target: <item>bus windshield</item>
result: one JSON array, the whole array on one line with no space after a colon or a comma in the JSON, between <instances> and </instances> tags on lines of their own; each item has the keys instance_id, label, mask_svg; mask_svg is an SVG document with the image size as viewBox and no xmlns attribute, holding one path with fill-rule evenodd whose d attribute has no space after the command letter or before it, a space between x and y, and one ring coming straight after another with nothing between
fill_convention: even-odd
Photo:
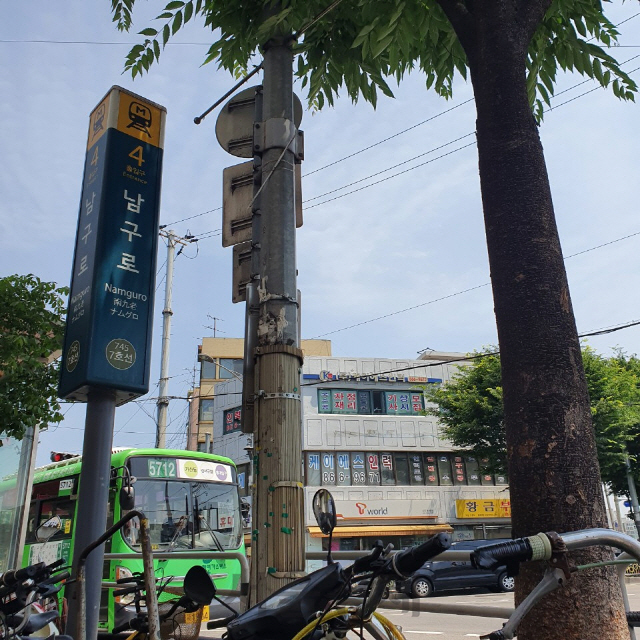
<instances>
[{"instance_id":1,"label":"bus windshield","mask_svg":"<svg viewBox=\"0 0 640 640\"><path fill-rule=\"evenodd\" d=\"M152 547L162 551L184 551L189 550L218 551L237 550L242 544L242 526L237 485L230 482L230 476L226 482L181 478L181 460L173 468L170 464L161 468L153 464L153 458L142 459L138 458L129 461L132 472L137 478L134 484L135 508L143 512L148 518ZM131 527L125 532L125 539L130 546L137 550L140 542L135 528Z\"/></svg>"}]
</instances>

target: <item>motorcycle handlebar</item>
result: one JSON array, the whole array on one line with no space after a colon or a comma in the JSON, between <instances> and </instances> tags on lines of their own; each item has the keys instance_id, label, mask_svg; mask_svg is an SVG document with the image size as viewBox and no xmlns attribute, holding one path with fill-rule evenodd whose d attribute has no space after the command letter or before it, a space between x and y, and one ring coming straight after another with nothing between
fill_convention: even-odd
<instances>
[{"instance_id":1,"label":"motorcycle handlebar","mask_svg":"<svg viewBox=\"0 0 640 640\"><path fill-rule=\"evenodd\" d=\"M0 576L0 582L5 586L10 587L25 579L32 579L46 567L43 562L35 564L16 570L11 570L7 571Z\"/></svg>"},{"instance_id":2,"label":"motorcycle handlebar","mask_svg":"<svg viewBox=\"0 0 640 640\"><path fill-rule=\"evenodd\" d=\"M370 569L372 564L381 556L384 548L381 541L377 541L376 544L369 555L356 559L352 565L351 568L352 575L355 575L366 572Z\"/></svg>"},{"instance_id":3,"label":"motorcycle handlebar","mask_svg":"<svg viewBox=\"0 0 640 640\"><path fill-rule=\"evenodd\" d=\"M403 576L408 576L412 574L421 567L427 561L445 551L451 546L451 535L447 533L439 533L434 536L421 545L409 548L394 555L392 561L393 567L397 573Z\"/></svg>"}]
</instances>

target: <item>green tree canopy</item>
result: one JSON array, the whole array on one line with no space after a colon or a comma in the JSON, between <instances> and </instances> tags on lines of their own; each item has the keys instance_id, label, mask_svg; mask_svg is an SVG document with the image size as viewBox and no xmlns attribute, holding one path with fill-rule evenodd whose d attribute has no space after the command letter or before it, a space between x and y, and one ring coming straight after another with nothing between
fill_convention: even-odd
<instances>
[{"instance_id":1,"label":"green tree canopy","mask_svg":"<svg viewBox=\"0 0 640 640\"><path fill-rule=\"evenodd\" d=\"M450 383L425 388L426 399L435 405L427 409L427 413L436 416L444 426L444 434L455 446L469 450L478 458L484 460L491 471L505 473L507 459L500 359L497 349L488 349L470 355L469 365L460 367L459 372ZM583 348L582 355L588 388L602 480L610 485L616 493L629 495L625 469L625 459L628 454L634 460L640 450L640 383L640 361L635 357L627 357L620 352L616 357L606 358L596 353L588 346ZM636 482L640 483L640 474L635 464Z\"/></svg>"},{"instance_id":2,"label":"green tree canopy","mask_svg":"<svg viewBox=\"0 0 640 640\"><path fill-rule=\"evenodd\" d=\"M62 416L57 398L58 365L50 360L62 346L65 307L63 298L69 291L65 288L57 288L55 283L45 282L33 275L13 275L0 279L0 414L2 418L2 433L21 440L27 428L38 425L42 428L62 420Z\"/></svg>"},{"instance_id":3,"label":"green tree canopy","mask_svg":"<svg viewBox=\"0 0 640 640\"><path fill-rule=\"evenodd\" d=\"M281 10L265 21L265 8L273 3L262 0L220 2L215 0L171 0L156 19L159 24L145 28L138 33L145 39L131 48L124 67L134 76L149 70L173 35L190 20L201 20L206 28L211 30L214 40L203 63L214 62L238 76L246 72L262 47L275 32L302 33L293 50L297 57L296 75L302 79L310 103L319 109L326 103L333 104L342 88L355 102L360 96L376 106L379 91L388 96L393 96L388 79L400 81L406 73L417 69L425 73L426 87L446 98L452 97L455 75L466 80L468 72L467 54L445 10L454 3L473 15L472 3L430 0L347 0L331 3L326 0L288 0L280 3ZM557 0L535 4L550 5L537 24L527 50L527 91L536 115L540 117L553 96L558 71L575 71L608 87L621 99L633 100L637 85L605 49L616 43L619 32L606 16L602 4L591 0ZM134 0L112 0L113 19L119 30L131 30ZM328 7L332 7L326 18L315 21Z\"/></svg>"}]
</instances>

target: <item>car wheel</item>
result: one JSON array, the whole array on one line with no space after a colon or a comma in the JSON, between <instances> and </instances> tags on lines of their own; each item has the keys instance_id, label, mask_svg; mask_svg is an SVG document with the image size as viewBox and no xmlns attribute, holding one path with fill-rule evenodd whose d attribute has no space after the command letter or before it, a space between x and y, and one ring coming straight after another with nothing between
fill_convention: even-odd
<instances>
[{"instance_id":1,"label":"car wheel","mask_svg":"<svg viewBox=\"0 0 640 640\"><path fill-rule=\"evenodd\" d=\"M414 597L426 597L430 596L433 592L433 587L431 583L428 579L424 578L418 578L413 581L411 588L411 592Z\"/></svg>"},{"instance_id":2,"label":"car wheel","mask_svg":"<svg viewBox=\"0 0 640 640\"><path fill-rule=\"evenodd\" d=\"M515 587L515 581L514 577L508 575L506 571L500 574L498 581L498 585L501 591L506 592L512 592Z\"/></svg>"}]
</instances>

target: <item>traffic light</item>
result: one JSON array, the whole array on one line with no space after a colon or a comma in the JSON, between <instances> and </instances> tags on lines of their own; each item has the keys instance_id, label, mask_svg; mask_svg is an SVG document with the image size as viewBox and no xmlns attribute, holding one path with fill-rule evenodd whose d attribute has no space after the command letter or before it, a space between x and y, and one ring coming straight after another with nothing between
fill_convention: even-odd
<instances>
[{"instance_id":1,"label":"traffic light","mask_svg":"<svg viewBox=\"0 0 640 640\"><path fill-rule=\"evenodd\" d=\"M52 462L57 462L68 459L73 458L79 457L79 454L52 451L50 458Z\"/></svg>"}]
</instances>

